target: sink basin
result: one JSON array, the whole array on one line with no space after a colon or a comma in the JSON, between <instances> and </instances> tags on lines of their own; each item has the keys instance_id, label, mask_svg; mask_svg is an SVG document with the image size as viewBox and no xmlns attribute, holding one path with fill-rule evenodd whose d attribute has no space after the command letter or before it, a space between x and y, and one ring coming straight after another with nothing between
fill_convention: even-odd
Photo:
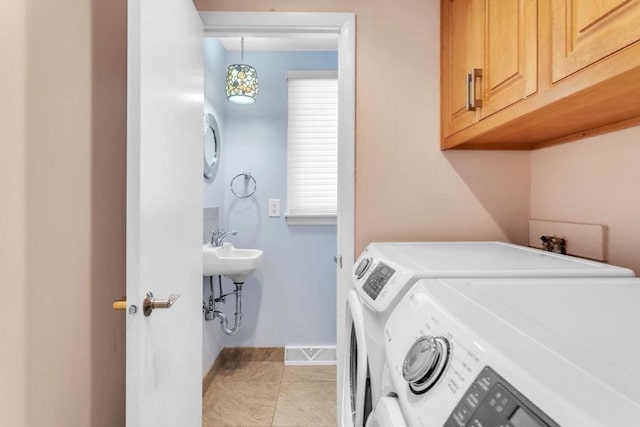
<instances>
[{"instance_id":1,"label":"sink basin","mask_svg":"<svg viewBox=\"0 0 640 427\"><path fill-rule=\"evenodd\" d=\"M255 271L260 262L263 254L263 250L253 249L239 249L234 247L232 243L224 243L223 246L216 247L209 244L203 245L203 276L212 276L223 275L230 278L235 282L242 282Z\"/></svg>"}]
</instances>

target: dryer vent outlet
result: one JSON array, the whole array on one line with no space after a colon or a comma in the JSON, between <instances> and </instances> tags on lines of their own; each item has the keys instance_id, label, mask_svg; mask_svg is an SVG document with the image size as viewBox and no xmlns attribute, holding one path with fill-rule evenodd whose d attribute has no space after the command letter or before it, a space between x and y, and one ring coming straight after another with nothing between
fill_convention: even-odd
<instances>
[{"instance_id":1,"label":"dryer vent outlet","mask_svg":"<svg viewBox=\"0 0 640 427\"><path fill-rule=\"evenodd\" d=\"M336 365L336 350L335 346L300 347L296 346L287 346L285 349L285 365Z\"/></svg>"}]
</instances>

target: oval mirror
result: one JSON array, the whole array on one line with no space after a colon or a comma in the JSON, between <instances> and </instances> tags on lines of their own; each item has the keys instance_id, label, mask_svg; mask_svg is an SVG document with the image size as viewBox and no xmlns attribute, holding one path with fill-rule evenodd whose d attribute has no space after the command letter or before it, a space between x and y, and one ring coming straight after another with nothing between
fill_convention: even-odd
<instances>
[{"instance_id":1,"label":"oval mirror","mask_svg":"<svg viewBox=\"0 0 640 427\"><path fill-rule=\"evenodd\" d=\"M203 139L204 147L204 176L208 179L214 179L217 172L220 159L220 136L217 122L212 114L207 113L204 117L204 135Z\"/></svg>"}]
</instances>

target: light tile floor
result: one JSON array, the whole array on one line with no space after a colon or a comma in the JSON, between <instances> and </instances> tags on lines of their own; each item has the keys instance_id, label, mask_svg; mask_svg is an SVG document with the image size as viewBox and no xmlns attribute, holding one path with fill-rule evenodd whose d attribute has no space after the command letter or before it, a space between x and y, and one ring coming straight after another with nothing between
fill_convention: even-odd
<instances>
[{"instance_id":1,"label":"light tile floor","mask_svg":"<svg viewBox=\"0 0 640 427\"><path fill-rule=\"evenodd\" d=\"M286 366L281 362L243 361L228 361L221 368L203 397L203 427L219 427L223 426L256 427L278 426L283 427L331 427L336 425L336 375L335 366Z\"/></svg>"}]
</instances>

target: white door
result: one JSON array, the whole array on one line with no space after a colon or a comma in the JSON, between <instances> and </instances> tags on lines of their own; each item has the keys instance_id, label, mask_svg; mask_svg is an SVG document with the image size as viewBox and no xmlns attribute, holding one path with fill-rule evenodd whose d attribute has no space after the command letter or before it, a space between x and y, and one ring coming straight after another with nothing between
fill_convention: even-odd
<instances>
[{"instance_id":1,"label":"white door","mask_svg":"<svg viewBox=\"0 0 640 427\"><path fill-rule=\"evenodd\" d=\"M336 292L337 300L336 310L337 318L337 378L338 382L337 399L337 407L340 408L344 400L343 389L340 382L344 377L345 365L344 367L346 341L344 319L348 291L354 287L351 275L351 270L355 260L355 247L354 243L355 235L355 95L355 16L346 14L344 22L340 24L338 55L339 107L338 183L337 250L338 255L337 286ZM342 427L341 418L338 416L338 427Z\"/></svg>"},{"instance_id":2,"label":"white door","mask_svg":"<svg viewBox=\"0 0 640 427\"><path fill-rule=\"evenodd\" d=\"M128 427L201 427L202 333L201 307L202 259L201 251L202 219L202 156L203 74L202 54L203 32L201 20L190 0L152 1L129 0L128 19L127 242L127 355L126 418ZM168 309L155 308L147 318L143 312L143 299L150 290L157 299L166 299L172 294L180 294L179 299ZM132 305L137 306L137 313L131 314Z\"/></svg>"}]
</instances>

